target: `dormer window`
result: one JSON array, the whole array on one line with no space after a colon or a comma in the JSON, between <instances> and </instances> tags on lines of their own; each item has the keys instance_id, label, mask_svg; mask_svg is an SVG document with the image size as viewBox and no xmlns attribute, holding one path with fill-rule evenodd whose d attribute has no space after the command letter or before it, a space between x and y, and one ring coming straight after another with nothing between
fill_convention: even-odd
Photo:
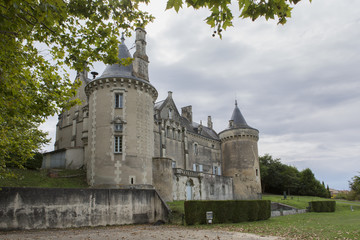
<instances>
[{"instance_id":1,"label":"dormer window","mask_svg":"<svg viewBox=\"0 0 360 240\"><path fill-rule=\"evenodd\" d=\"M123 130L123 124L121 123L115 123L114 126L114 130L117 132L122 132Z\"/></svg>"}]
</instances>

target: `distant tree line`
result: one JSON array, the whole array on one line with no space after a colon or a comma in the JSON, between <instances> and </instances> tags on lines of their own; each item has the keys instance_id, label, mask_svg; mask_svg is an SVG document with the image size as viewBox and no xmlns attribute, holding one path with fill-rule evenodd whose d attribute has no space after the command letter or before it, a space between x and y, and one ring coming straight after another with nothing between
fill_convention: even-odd
<instances>
[{"instance_id":1,"label":"distant tree line","mask_svg":"<svg viewBox=\"0 0 360 240\"><path fill-rule=\"evenodd\" d=\"M320 183L320 181L316 179L313 173L309 168L299 171L296 167L287 165L280 162L280 158L274 159L270 154L266 154L259 157L260 164L261 180L262 189L263 193L283 194L285 192L289 195L299 195L314 196L330 198L329 186L325 187L324 182Z\"/></svg>"}]
</instances>

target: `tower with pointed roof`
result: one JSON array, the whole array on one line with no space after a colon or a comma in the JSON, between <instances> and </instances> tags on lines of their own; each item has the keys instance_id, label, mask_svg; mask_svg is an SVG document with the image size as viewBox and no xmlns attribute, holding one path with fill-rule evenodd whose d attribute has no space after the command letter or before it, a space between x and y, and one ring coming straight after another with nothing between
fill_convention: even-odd
<instances>
[{"instance_id":1,"label":"tower with pointed roof","mask_svg":"<svg viewBox=\"0 0 360 240\"><path fill-rule=\"evenodd\" d=\"M211 116L207 116L207 124L194 122L192 105L183 107L178 111L171 90L166 99L155 103L158 95L157 90L150 83L148 73L148 58L146 52L146 32L138 27L136 31L136 50L132 57L122 36L118 51L118 59L134 57L133 63L129 65L116 64L108 65L100 76L90 80L85 72L79 73L78 78L84 83L78 90L78 96L83 104L64 111L59 116L56 135L55 151L47 154L43 167L86 168L88 184L93 187L110 188L155 188L165 201L182 200L219 200L242 199L258 199L261 192L257 142L259 137L259 131L249 126L241 113L237 101L227 129L219 133L214 130Z\"/></svg>"},{"instance_id":2,"label":"tower with pointed roof","mask_svg":"<svg viewBox=\"0 0 360 240\"><path fill-rule=\"evenodd\" d=\"M225 130L219 133L221 144L222 158L223 174L233 178L233 189L234 199L258 199L261 193L260 169L259 164L257 143L259 138L259 131L256 129L249 126L245 120L238 107L237 101L235 101L235 106L230 120L229 121L229 127Z\"/></svg>"},{"instance_id":3,"label":"tower with pointed roof","mask_svg":"<svg viewBox=\"0 0 360 240\"><path fill-rule=\"evenodd\" d=\"M141 46L136 50L141 52L134 56L134 63L126 66L119 64L108 65L101 76L93 80L86 85L85 89L88 99L88 107L89 111L88 124L88 144L85 150L85 157L88 182L91 186L124 187L131 185L152 188L152 159L154 152L154 142L153 123L154 103L158 94L155 88L149 83L147 71L147 65L144 69L144 59L146 55L144 45L146 46L145 31L137 28L136 41ZM131 56L122 36L122 42L119 46L119 59L131 57ZM137 62L141 62L141 71L139 65L135 66Z\"/></svg>"}]
</instances>

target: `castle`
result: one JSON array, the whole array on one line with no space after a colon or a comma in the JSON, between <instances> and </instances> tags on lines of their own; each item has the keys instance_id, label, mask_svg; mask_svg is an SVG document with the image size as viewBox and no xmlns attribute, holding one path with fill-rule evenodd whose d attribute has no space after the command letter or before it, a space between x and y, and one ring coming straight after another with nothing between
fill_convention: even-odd
<instances>
[{"instance_id":1,"label":"castle","mask_svg":"<svg viewBox=\"0 0 360 240\"><path fill-rule=\"evenodd\" d=\"M150 84L148 73L148 57L146 53L146 32L139 27L136 31L136 50L132 57L122 38L122 43L119 47L119 58L134 57L132 64L125 66L118 64L109 65L99 77L90 80L85 72L79 73L77 77L83 82L76 96L84 103L60 114L56 130L55 151L45 154L43 168L53 168L57 167L74 168L85 167L87 172L87 181L91 187L104 188L155 188L165 201L182 200L219 200L242 199L259 199L261 194L260 173L257 144L260 132L247 124L236 103L227 129L218 133L214 131L211 117L209 116L206 124L192 122L192 106L181 107L181 114L178 110L170 92L165 100L156 102L158 95L156 88Z\"/></svg>"}]
</instances>

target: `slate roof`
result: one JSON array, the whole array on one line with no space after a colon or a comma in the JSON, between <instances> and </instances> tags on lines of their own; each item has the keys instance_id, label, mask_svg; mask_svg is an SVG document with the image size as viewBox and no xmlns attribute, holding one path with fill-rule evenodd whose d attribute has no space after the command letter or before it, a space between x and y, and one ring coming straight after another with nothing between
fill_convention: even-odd
<instances>
[{"instance_id":1,"label":"slate roof","mask_svg":"<svg viewBox=\"0 0 360 240\"><path fill-rule=\"evenodd\" d=\"M241 113L240 108L239 110L237 102L235 99L235 107L232 114L230 121L234 122L233 123L232 126L229 126L230 129L239 128L245 128L254 129L247 124L245 119Z\"/></svg>"},{"instance_id":2,"label":"slate roof","mask_svg":"<svg viewBox=\"0 0 360 240\"><path fill-rule=\"evenodd\" d=\"M200 124L198 123L192 122L191 124L184 116L183 118L180 114L179 118L180 120L180 124L183 128L184 126L188 132L195 134L211 139L216 140L220 140L219 136L218 135L214 130L202 125L202 129L200 133L199 130ZM171 101L169 97L164 100L157 102L154 106L154 110L161 110L167 101ZM176 108L175 110L178 112Z\"/></svg>"},{"instance_id":3,"label":"slate roof","mask_svg":"<svg viewBox=\"0 0 360 240\"><path fill-rule=\"evenodd\" d=\"M99 78L116 77L133 77L133 65L131 64L124 66L120 64L111 64L113 65L108 65L102 74ZM123 36L121 39L121 43L119 46L119 50L118 57L119 59L132 57L126 45L125 44L125 40Z\"/></svg>"}]
</instances>

